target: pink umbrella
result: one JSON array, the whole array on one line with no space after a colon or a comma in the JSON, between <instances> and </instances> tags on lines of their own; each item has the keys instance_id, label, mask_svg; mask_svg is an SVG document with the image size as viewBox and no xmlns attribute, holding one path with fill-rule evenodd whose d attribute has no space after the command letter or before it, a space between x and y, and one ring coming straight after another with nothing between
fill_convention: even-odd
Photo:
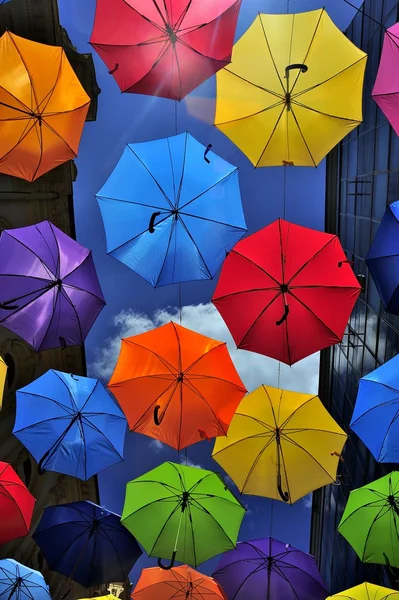
<instances>
[{"instance_id":1,"label":"pink umbrella","mask_svg":"<svg viewBox=\"0 0 399 600\"><path fill-rule=\"evenodd\" d=\"M399 135L399 23L397 23L385 31L383 47L380 63L373 91L372 96L394 129L397 135Z\"/></svg>"}]
</instances>

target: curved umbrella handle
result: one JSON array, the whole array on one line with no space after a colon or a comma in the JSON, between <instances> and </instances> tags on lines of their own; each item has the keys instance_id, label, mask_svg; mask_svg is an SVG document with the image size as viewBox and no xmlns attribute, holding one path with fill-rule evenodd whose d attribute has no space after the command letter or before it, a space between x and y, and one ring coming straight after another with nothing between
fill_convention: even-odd
<instances>
[{"instance_id":1,"label":"curved umbrella handle","mask_svg":"<svg viewBox=\"0 0 399 600\"><path fill-rule=\"evenodd\" d=\"M109 74L111 75L115 73L118 69L119 67L119 63L116 63L114 68L108 71Z\"/></svg>"},{"instance_id":2,"label":"curved umbrella handle","mask_svg":"<svg viewBox=\"0 0 399 600\"><path fill-rule=\"evenodd\" d=\"M37 467L37 471L39 475L44 475L46 472L46 470L43 466L43 464L45 460L47 457L45 456L43 456L39 462Z\"/></svg>"},{"instance_id":3,"label":"curved umbrella handle","mask_svg":"<svg viewBox=\"0 0 399 600\"><path fill-rule=\"evenodd\" d=\"M155 221L156 217L160 215L162 213L160 212L154 212L151 216L148 229L150 234L154 233L155 229L154 230Z\"/></svg>"},{"instance_id":4,"label":"curved umbrella handle","mask_svg":"<svg viewBox=\"0 0 399 600\"><path fill-rule=\"evenodd\" d=\"M278 326L282 325L285 320L287 319L289 312L289 307L286 303L285 307L285 311L284 314L280 320L276 322L277 327Z\"/></svg>"},{"instance_id":5,"label":"curved umbrella handle","mask_svg":"<svg viewBox=\"0 0 399 600\"><path fill-rule=\"evenodd\" d=\"M210 161L207 157L207 155L211 148L212 148L212 144L208 144L207 148L205 150L204 155L204 159L209 165Z\"/></svg>"},{"instance_id":6,"label":"curved umbrella handle","mask_svg":"<svg viewBox=\"0 0 399 600\"><path fill-rule=\"evenodd\" d=\"M19 305L9 305L12 300L7 302L1 303L0 304L0 309L5 310L10 310L8 311L17 310L19 307Z\"/></svg>"},{"instance_id":7,"label":"curved umbrella handle","mask_svg":"<svg viewBox=\"0 0 399 600\"><path fill-rule=\"evenodd\" d=\"M302 73L306 73L308 70L308 66L304 64L300 63L296 63L294 64L288 65L285 69L285 78L288 79L289 79L289 71L292 70L299 69Z\"/></svg>"},{"instance_id":8,"label":"curved umbrella handle","mask_svg":"<svg viewBox=\"0 0 399 600\"><path fill-rule=\"evenodd\" d=\"M342 260L344 261L339 261L338 263L338 267L341 268L344 263L345 263L349 264L353 266L354 265L354 261L350 260Z\"/></svg>"},{"instance_id":9,"label":"curved umbrella handle","mask_svg":"<svg viewBox=\"0 0 399 600\"><path fill-rule=\"evenodd\" d=\"M164 565L161 558L158 558L158 565L161 569L165 570L169 570L172 569L175 563L175 562L177 551L174 551L172 555L171 561L170 561L169 565Z\"/></svg>"},{"instance_id":10,"label":"curved umbrella handle","mask_svg":"<svg viewBox=\"0 0 399 600\"><path fill-rule=\"evenodd\" d=\"M281 483L281 476L282 475L278 474L277 481L277 486L279 494L281 498L284 502L289 502L290 498L290 496L288 492L283 491Z\"/></svg>"},{"instance_id":11,"label":"curved umbrella handle","mask_svg":"<svg viewBox=\"0 0 399 600\"><path fill-rule=\"evenodd\" d=\"M154 409L154 413L153 416L155 425L160 426L162 422L165 415L165 411L160 418L159 413L161 407L160 405L156 405Z\"/></svg>"}]
</instances>

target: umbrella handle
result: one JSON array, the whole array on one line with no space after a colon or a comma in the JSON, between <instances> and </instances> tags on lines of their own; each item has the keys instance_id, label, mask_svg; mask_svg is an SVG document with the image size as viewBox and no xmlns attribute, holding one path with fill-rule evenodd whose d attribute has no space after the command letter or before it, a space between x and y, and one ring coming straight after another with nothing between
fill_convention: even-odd
<instances>
[{"instance_id":1,"label":"umbrella handle","mask_svg":"<svg viewBox=\"0 0 399 600\"><path fill-rule=\"evenodd\" d=\"M289 77L289 72L290 70L299 69L302 73L306 73L308 70L308 66L304 64L300 63L296 63L294 64L288 65L285 69L285 77L288 81Z\"/></svg>"},{"instance_id":2,"label":"umbrella handle","mask_svg":"<svg viewBox=\"0 0 399 600\"><path fill-rule=\"evenodd\" d=\"M289 312L289 307L287 303L285 306L285 310L284 314L280 320L276 322L277 327L278 326L282 325L285 320L287 319Z\"/></svg>"},{"instance_id":3,"label":"umbrella handle","mask_svg":"<svg viewBox=\"0 0 399 600\"><path fill-rule=\"evenodd\" d=\"M177 551L174 551L172 555L171 561L170 561L169 565L164 565L161 558L158 558L158 565L161 569L165 570L169 570L172 569L175 563L175 562Z\"/></svg>"},{"instance_id":4,"label":"umbrella handle","mask_svg":"<svg viewBox=\"0 0 399 600\"><path fill-rule=\"evenodd\" d=\"M156 217L160 215L162 213L160 212L154 212L151 216L148 229L151 234L155 232L154 226Z\"/></svg>"},{"instance_id":5,"label":"umbrella handle","mask_svg":"<svg viewBox=\"0 0 399 600\"><path fill-rule=\"evenodd\" d=\"M153 416L155 425L160 426L162 422L165 415L165 411L160 418L159 413L161 407L160 405L156 405L154 409L154 413Z\"/></svg>"},{"instance_id":6,"label":"umbrella handle","mask_svg":"<svg viewBox=\"0 0 399 600\"><path fill-rule=\"evenodd\" d=\"M289 493L284 491L283 490L281 484L281 477L278 477L277 487L278 489L279 494L281 498L284 502L289 502L290 498Z\"/></svg>"},{"instance_id":7,"label":"umbrella handle","mask_svg":"<svg viewBox=\"0 0 399 600\"><path fill-rule=\"evenodd\" d=\"M119 63L116 63L114 68L108 71L109 74L111 75L115 73L118 69L119 67Z\"/></svg>"},{"instance_id":8,"label":"umbrella handle","mask_svg":"<svg viewBox=\"0 0 399 600\"><path fill-rule=\"evenodd\" d=\"M212 148L212 144L208 144L207 148L205 150L204 155L204 159L209 165L210 161L207 157L207 155L211 148Z\"/></svg>"},{"instance_id":9,"label":"umbrella handle","mask_svg":"<svg viewBox=\"0 0 399 600\"><path fill-rule=\"evenodd\" d=\"M9 302L0 303L0 309L5 310L10 310L8 311L17 310L19 307L19 305L9 305L11 304L9 303L13 301L7 301Z\"/></svg>"}]
</instances>

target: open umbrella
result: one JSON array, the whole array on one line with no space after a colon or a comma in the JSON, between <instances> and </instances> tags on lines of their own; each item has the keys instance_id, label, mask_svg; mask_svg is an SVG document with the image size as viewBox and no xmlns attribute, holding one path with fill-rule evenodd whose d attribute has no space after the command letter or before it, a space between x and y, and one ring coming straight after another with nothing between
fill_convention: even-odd
<instances>
[{"instance_id":1,"label":"open umbrella","mask_svg":"<svg viewBox=\"0 0 399 600\"><path fill-rule=\"evenodd\" d=\"M349 265L337 236L302 227L280 219L237 243L226 259L212 300L227 325L238 348L260 353L290 365L317 351L341 341L352 309L361 291L361 287Z\"/></svg>"},{"instance_id":2,"label":"open umbrella","mask_svg":"<svg viewBox=\"0 0 399 600\"><path fill-rule=\"evenodd\" d=\"M7 373L7 366L3 358L0 355L0 411L2 407L2 406L4 390Z\"/></svg>"},{"instance_id":3,"label":"open umbrella","mask_svg":"<svg viewBox=\"0 0 399 600\"><path fill-rule=\"evenodd\" d=\"M350 544L363 562L370 563L384 564L399 569L399 536L397 524L399 515L399 472L393 472L373 482L351 492L339 525L338 530Z\"/></svg>"},{"instance_id":4,"label":"open umbrella","mask_svg":"<svg viewBox=\"0 0 399 600\"><path fill-rule=\"evenodd\" d=\"M95 269L91 252L63 232L47 220L34 225L2 231L0 235L0 324L17 334L38 351L53 348L84 344L83 343L92 325L105 304Z\"/></svg>"},{"instance_id":5,"label":"open umbrella","mask_svg":"<svg viewBox=\"0 0 399 600\"><path fill-rule=\"evenodd\" d=\"M128 145L113 172L97 195L106 233L107 252L135 271L155 287L184 281L210 279L215 275L227 253L246 231L246 226L242 208L237 168L208 150L187 132L169 138Z\"/></svg>"},{"instance_id":6,"label":"open umbrella","mask_svg":"<svg viewBox=\"0 0 399 600\"><path fill-rule=\"evenodd\" d=\"M393 314L399 315L399 200L388 205L384 215L365 260L368 268L376 286L386 311Z\"/></svg>"},{"instance_id":7,"label":"open umbrella","mask_svg":"<svg viewBox=\"0 0 399 600\"><path fill-rule=\"evenodd\" d=\"M375 83L372 92L372 96L375 101L387 118L397 135L399 135L399 119L398 115L399 107L399 75L397 66L399 58L399 22L392 26L391 28L385 29L383 47L381 55L380 63Z\"/></svg>"},{"instance_id":8,"label":"open umbrella","mask_svg":"<svg viewBox=\"0 0 399 600\"><path fill-rule=\"evenodd\" d=\"M36 500L14 470L10 464L4 462L0 462L0 515L2 515L0 521L0 544L4 544L14 539L28 535Z\"/></svg>"},{"instance_id":9,"label":"open umbrella","mask_svg":"<svg viewBox=\"0 0 399 600\"><path fill-rule=\"evenodd\" d=\"M241 523L245 513L245 509L229 490L219 474L202 469L166 462L147 473L127 483L125 501L121 521L135 536L149 556L159 557L158 565L166 570L172 568L176 560L195 566L218 554L235 547ZM162 566L161 558L172 559L167 567Z\"/></svg>"},{"instance_id":10,"label":"open umbrella","mask_svg":"<svg viewBox=\"0 0 399 600\"><path fill-rule=\"evenodd\" d=\"M16 417L13 433L24 445L39 464L39 471L49 470L73 476L85 481L102 470L122 460L126 423L123 413L101 384L99 380L65 373L52 369L17 392L17 406Z\"/></svg>"},{"instance_id":11,"label":"open umbrella","mask_svg":"<svg viewBox=\"0 0 399 600\"><path fill-rule=\"evenodd\" d=\"M197 0L113 0L112 9L108 0L97 0L95 20L90 42L109 69L122 91L163 97L180 100L220 69L230 62L232 48L241 0L218 0L218 2Z\"/></svg>"},{"instance_id":12,"label":"open umbrella","mask_svg":"<svg viewBox=\"0 0 399 600\"><path fill-rule=\"evenodd\" d=\"M295 600L325 600L327 591L317 568L314 557L291 546L271 538L264 538L251 541L239 542L236 548L223 555L213 574L214 578L220 583L225 591L228 600L270 600L274 599Z\"/></svg>"},{"instance_id":13,"label":"open umbrella","mask_svg":"<svg viewBox=\"0 0 399 600\"><path fill-rule=\"evenodd\" d=\"M66 576L69 580L74 580L86 588L112 581L125 581L133 566L142 553L141 549L134 538L120 523L120 516L100 506L88 501L80 501L45 508L41 521L32 537L38 545L45 558L50 569Z\"/></svg>"},{"instance_id":14,"label":"open umbrella","mask_svg":"<svg viewBox=\"0 0 399 600\"><path fill-rule=\"evenodd\" d=\"M220 437L216 439L212 456L230 476L242 493L263 496L291 503L320 487L335 481L338 461L347 436L330 415L317 396L278 389L263 385L242 400L232 420L226 437Z\"/></svg>"},{"instance_id":15,"label":"open umbrella","mask_svg":"<svg viewBox=\"0 0 399 600\"><path fill-rule=\"evenodd\" d=\"M84 90L70 64L62 47L42 44L25 39L7 31L0 39L0 117L1 125L0 148L0 172L32 181L65 162L76 157L85 120L90 104L90 99Z\"/></svg>"},{"instance_id":16,"label":"open umbrella","mask_svg":"<svg viewBox=\"0 0 399 600\"><path fill-rule=\"evenodd\" d=\"M328 597L326 600L399 600L399 592L392 589L366 582L351 588Z\"/></svg>"},{"instance_id":17,"label":"open umbrella","mask_svg":"<svg viewBox=\"0 0 399 600\"><path fill-rule=\"evenodd\" d=\"M0 600L51 600L49 589L42 574L12 559L4 559L0 561Z\"/></svg>"},{"instance_id":18,"label":"open umbrella","mask_svg":"<svg viewBox=\"0 0 399 600\"><path fill-rule=\"evenodd\" d=\"M234 46L231 64L217 73L217 92L215 124L250 160L256 167L289 165L306 166L316 166L334 146L362 121L362 91L367 55L355 46L333 23L324 9L296 14L258 14L251 26Z\"/></svg>"},{"instance_id":19,"label":"open umbrella","mask_svg":"<svg viewBox=\"0 0 399 600\"><path fill-rule=\"evenodd\" d=\"M122 340L120 356L108 386L117 399L128 420L130 429L157 439L179 450L206 438L225 435L234 412L246 391L230 357L225 343L214 340L174 323L169 323L150 331Z\"/></svg>"},{"instance_id":20,"label":"open umbrella","mask_svg":"<svg viewBox=\"0 0 399 600\"><path fill-rule=\"evenodd\" d=\"M196 571L186 565L183 565L166 571L156 567L154 568L143 569L140 577L131 595L132 600L169 600L227 600L227 599L222 589L214 579Z\"/></svg>"}]
</instances>

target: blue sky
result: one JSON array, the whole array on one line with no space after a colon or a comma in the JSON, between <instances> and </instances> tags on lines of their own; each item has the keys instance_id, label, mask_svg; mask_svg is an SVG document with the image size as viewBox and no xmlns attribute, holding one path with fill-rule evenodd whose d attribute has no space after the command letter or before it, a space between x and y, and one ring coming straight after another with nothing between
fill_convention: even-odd
<instances>
[{"instance_id":1,"label":"blue sky","mask_svg":"<svg viewBox=\"0 0 399 600\"><path fill-rule=\"evenodd\" d=\"M74 187L75 214L78 240L92 250L107 305L89 335L86 346L89 374L107 381L113 369L119 350L120 338L135 334L168 321L176 314L177 286L167 286L154 290L149 284L116 260L106 256L104 231L95 195L102 186L122 154L125 144L175 135L175 106L172 100L120 93L119 88L98 56L93 51L98 81L101 90L97 122L86 124L77 161L78 177ZM240 151L212 125L215 106L215 78L211 78L178 105L178 132L188 131L204 145L212 144L212 150L231 163L239 167L241 193L249 234L283 216L283 168L255 169ZM210 303L216 280L182 284L183 325L215 338L227 341L237 368L249 391L261 384L278 385L278 362L251 353L235 350L225 326ZM100 477L101 502L111 510L122 511L125 482L168 460L179 462L184 459L177 452L141 435L129 433L125 439L125 462L105 471ZM323 162L318 169L296 168L287 170L286 218L294 223L322 230L324 223L324 196L325 166ZM293 507L275 502L272 536L306 551L309 547L310 513L310 497L297 502ZM95 0L59 0L61 22L79 52L93 52L88 43L94 18ZM270 500L242 495L241 500L248 508L239 539L248 539L270 535ZM280 387L311 393L317 391L318 371L318 356L313 356L290 368L283 365L281 369ZM347 27L355 11L342 0L289 0L289 12L299 12L324 7L341 30ZM287 12L287 0L243 0L236 37L240 38L259 12ZM214 443L203 442L189 448L188 457L191 463L215 470L219 467L209 456ZM132 574L132 580L136 579L141 569L155 563L143 557L138 562ZM200 568L209 573L217 562L217 558ZM361 0L350 0L359 6Z\"/></svg>"}]
</instances>

